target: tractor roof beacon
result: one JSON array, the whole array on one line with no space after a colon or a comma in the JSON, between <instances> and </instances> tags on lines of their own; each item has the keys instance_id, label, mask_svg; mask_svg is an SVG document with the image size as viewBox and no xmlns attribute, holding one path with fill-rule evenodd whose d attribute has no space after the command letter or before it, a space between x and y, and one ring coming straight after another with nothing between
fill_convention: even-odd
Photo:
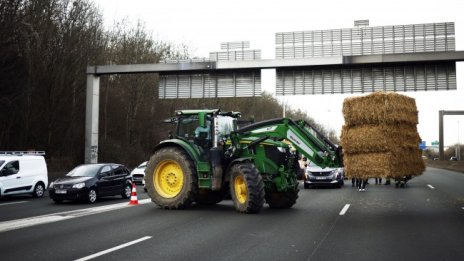
<instances>
[{"instance_id":1,"label":"tractor roof beacon","mask_svg":"<svg viewBox=\"0 0 464 261\"><path fill-rule=\"evenodd\" d=\"M175 117L165 120L165 122L177 125L176 132L156 146L146 168L145 177L147 192L154 203L165 209L178 209L187 207L193 203L200 204L215 204L223 200L227 195L231 196L237 211L243 213L258 213L266 202L271 208L291 208L296 202L299 193L297 177L299 167L298 160L301 154L321 167L341 167L343 163L341 148L335 145L305 121L296 121L286 118L274 119L251 124L239 129L238 124L239 112L223 112L217 109L208 110L179 110L175 112Z\"/></svg>"}]
</instances>

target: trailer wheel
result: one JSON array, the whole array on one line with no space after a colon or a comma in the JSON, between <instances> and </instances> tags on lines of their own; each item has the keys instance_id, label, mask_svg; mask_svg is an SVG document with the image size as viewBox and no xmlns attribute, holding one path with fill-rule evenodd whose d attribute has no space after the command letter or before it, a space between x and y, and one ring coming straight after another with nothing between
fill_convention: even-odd
<instances>
[{"instance_id":1,"label":"trailer wheel","mask_svg":"<svg viewBox=\"0 0 464 261\"><path fill-rule=\"evenodd\" d=\"M231 179L230 184L230 189L233 202L235 207L238 212L245 213L256 213L260 211L264 203L264 198L265 194L264 189L264 183L261 176L256 168L253 164L249 163L241 163L233 166L230 171L230 175Z\"/></svg>"},{"instance_id":2,"label":"trailer wheel","mask_svg":"<svg viewBox=\"0 0 464 261\"><path fill-rule=\"evenodd\" d=\"M275 191L277 192L266 193L266 201L270 208L279 209L283 209L290 208L295 204L298 197L299 190L300 189L296 188L292 191L280 192Z\"/></svg>"},{"instance_id":3,"label":"trailer wheel","mask_svg":"<svg viewBox=\"0 0 464 261\"><path fill-rule=\"evenodd\" d=\"M154 203L163 208L170 209L179 209L187 207L193 202L198 192L198 181L194 164L190 158L183 150L173 147L167 147L159 150L152 156L145 171L145 177L147 192Z\"/></svg>"}]
</instances>

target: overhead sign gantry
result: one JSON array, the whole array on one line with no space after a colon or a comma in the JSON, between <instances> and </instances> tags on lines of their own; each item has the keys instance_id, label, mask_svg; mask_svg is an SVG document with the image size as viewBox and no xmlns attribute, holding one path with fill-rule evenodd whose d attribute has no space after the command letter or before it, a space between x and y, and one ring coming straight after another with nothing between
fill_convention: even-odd
<instances>
[{"instance_id":1,"label":"overhead sign gantry","mask_svg":"<svg viewBox=\"0 0 464 261\"><path fill-rule=\"evenodd\" d=\"M261 59L261 50L250 50L249 42L229 42L221 44L221 51L211 53L209 59L172 61L156 64L115 65L89 66L87 72L86 134L85 141L85 163L93 163L98 161L98 129L99 79L100 75L144 73L158 73L160 77L159 86L159 98L164 99L189 98L244 97L260 96L261 92L261 69L276 69L276 95L356 93L379 91L435 91L456 89L456 79L455 62L464 60L464 51L455 51L454 23L439 23L368 27L368 20L362 22L354 22L356 28L276 33L276 59Z\"/></svg>"}]
</instances>

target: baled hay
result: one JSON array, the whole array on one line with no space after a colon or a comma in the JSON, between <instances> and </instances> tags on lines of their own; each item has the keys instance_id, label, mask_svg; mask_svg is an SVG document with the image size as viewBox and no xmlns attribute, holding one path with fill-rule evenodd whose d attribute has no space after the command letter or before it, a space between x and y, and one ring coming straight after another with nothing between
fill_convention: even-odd
<instances>
[{"instance_id":1,"label":"baled hay","mask_svg":"<svg viewBox=\"0 0 464 261\"><path fill-rule=\"evenodd\" d=\"M395 152L365 153L357 154L344 154L344 165L345 175L349 178L367 178L380 177L385 178L389 177L394 178L398 178L409 175L414 176L421 175L425 169L425 164L421 157L421 152L418 150L405 150L401 153Z\"/></svg>"},{"instance_id":2,"label":"baled hay","mask_svg":"<svg viewBox=\"0 0 464 261\"><path fill-rule=\"evenodd\" d=\"M415 125L405 124L400 124L390 125L382 124L380 125L366 125L351 127L343 125L340 140L344 153L358 153L381 152L386 152L398 147L405 149L417 149L421 138L417 132L417 128Z\"/></svg>"},{"instance_id":3,"label":"baled hay","mask_svg":"<svg viewBox=\"0 0 464 261\"><path fill-rule=\"evenodd\" d=\"M381 123L392 124L401 123L414 124L418 124L418 114L416 104L414 99L407 96L394 93L380 92L376 92L365 96L359 97L345 98L343 105L343 112L345 120L345 124L349 126L353 126L367 124L383 124Z\"/></svg>"}]
</instances>

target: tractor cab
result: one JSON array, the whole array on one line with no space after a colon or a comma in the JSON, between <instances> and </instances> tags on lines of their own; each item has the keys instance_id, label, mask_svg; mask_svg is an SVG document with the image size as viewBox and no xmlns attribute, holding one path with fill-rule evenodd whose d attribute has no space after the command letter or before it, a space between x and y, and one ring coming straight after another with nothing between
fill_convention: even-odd
<instances>
[{"instance_id":1,"label":"tractor cab","mask_svg":"<svg viewBox=\"0 0 464 261\"><path fill-rule=\"evenodd\" d=\"M218 110L181 110L176 112L176 122L177 124L176 137L182 139L186 140L196 145L205 150L208 150L212 148L217 147L225 143L231 132L237 130L237 123L236 118L240 116L240 113L228 112L225 113Z\"/></svg>"}]
</instances>

